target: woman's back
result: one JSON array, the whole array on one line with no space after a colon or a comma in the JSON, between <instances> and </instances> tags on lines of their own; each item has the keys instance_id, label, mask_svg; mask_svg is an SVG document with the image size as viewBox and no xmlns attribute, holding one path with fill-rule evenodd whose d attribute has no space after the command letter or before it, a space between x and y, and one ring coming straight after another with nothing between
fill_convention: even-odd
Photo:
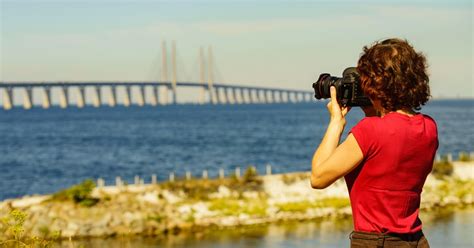
<instances>
[{"instance_id":1,"label":"woman's back","mask_svg":"<svg viewBox=\"0 0 474 248\"><path fill-rule=\"evenodd\" d=\"M360 147L364 158L363 162L354 170L345 176L350 195L354 221L354 226L356 231L384 233L413 233L421 230L421 222L418 217L421 191L426 178L432 168L434 158L438 144L436 123L428 116L421 114L410 116L395 112L391 112L382 117L367 117L357 124L351 131Z\"/></svg>"}]
</instances>

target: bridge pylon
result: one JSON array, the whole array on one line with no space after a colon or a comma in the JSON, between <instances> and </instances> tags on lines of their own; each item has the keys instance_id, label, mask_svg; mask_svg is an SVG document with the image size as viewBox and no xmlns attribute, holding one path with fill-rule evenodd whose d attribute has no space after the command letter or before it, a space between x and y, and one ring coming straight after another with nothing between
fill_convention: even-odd
<instances>
[{"instance_id":1,"label":"bridge pylon","mask_svg":"<svg viewBox=\"0 0 474 248\"><path fill-rule=\"evenodd\" d=\"M3 106L4 110L8 110L12 109L13 105L12 100L12 88L4 88L3 102Z\"/></svg>"},{"instance_id":2,"label":"bridge pylon","mask_svg":"<svg viewBox=\"0 0 474 248\"><path fill-rule=\"evenodd\" d=\"M32 88L30 87L25 87L24 92L24 98L23 105L24 109L31 109L33 105L32 104Z\"/></svg>"},{"instance_id":3,"label":"bridge pylon","mask_svg":"<svg viewBox=\"0 0 474 248\"><path fill-rule=\"evenodd\" d=\"M59 87L59 104L61 108L67 108L69 103L69 96L68 87L64 86L60 86L62 87Z\"/></svg>"}]
</instances>

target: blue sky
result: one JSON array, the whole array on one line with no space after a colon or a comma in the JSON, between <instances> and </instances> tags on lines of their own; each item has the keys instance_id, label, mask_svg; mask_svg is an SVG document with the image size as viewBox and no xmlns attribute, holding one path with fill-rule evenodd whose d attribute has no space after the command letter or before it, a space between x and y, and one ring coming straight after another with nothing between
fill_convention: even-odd
<instances>
[{"instance_id":1,"label":"blue sky","mask_svg":"<svg viewBox=\"0 0 474 248\"><path fill-rule=\"evenodd\" d=\"M390 37L406 38L420 51L427 55L433 97L473 97L473 1L129 1L33 1L21 0L9 1L1 0L0 81L36 80L159 80L161 71L160 63L161 42L175 40L178 51L178 80L199 81L198 50L200 46L212 45L217 68L215 78L225 83L301 89L309 89L311 83L323 72L339 75L345 67L355 65L364 45L370 44L374 41Z\"/></svg>"}]
</instances>

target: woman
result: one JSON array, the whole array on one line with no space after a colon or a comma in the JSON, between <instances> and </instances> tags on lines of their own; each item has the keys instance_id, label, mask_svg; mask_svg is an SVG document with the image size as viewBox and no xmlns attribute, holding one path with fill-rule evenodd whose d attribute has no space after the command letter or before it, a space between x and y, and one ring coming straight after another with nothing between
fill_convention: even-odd
<instances>
[{"instance_id":1,"label":"woman","mask_svg":"<svg viewBox=\"0 0 474 248\"><path fill-rule=\"evenodd\" d=\"M314 154L312 163L311 184L313 188L324 189L344 175L349 191L354 223L354 231L351 235L351 247L430 247L422 232L422 224L419 218L420 195L426 178L432 168L434 158L438 145L436 122L428 116L417 112L428 100L430 96L425 58L421 53L417 53L407 41L396 39L388 39L364 48L357 67L360 77L361 88L371 101L374 107L364 108L366 117L353 127L345 141L338 144L346 122L345 117L350 108L341 107L337 101L335 88L331 86L331 100L327 105L330 115L329 125L321 143Z\"/></svg>"}]
</instances>

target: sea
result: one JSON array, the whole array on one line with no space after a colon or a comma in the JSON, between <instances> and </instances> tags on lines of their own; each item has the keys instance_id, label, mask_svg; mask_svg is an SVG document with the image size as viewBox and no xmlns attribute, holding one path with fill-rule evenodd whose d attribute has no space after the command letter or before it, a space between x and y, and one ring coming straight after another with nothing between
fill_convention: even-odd
<instances>
[{"instance_id":1,"label":"sea","mask_svg":"<svg viewBox=\"0 0 474 248\"><path fill-rule=\"evenodd\" d=\"M205 169L210 177L217 177L221 168L228 176L238 168L242 171L253 165L261 175L271 166L272 173L279 173L310 170L312 156L323 136L329 120L325 101L308 103L231 105L197 105L189 104L152 107L92 107L63 109L56 107L47 109L37 108L26 110L19 107L8 111L0 110L0 200L28 195L52 193L85 180L103 178L107 186L114 184L116 176L132 184L136 175L148 183L154 173L159 181L167 181L171 172L176 178L183 177L189 171L193 177L200 177ZM420 111L434 118L438 125L440 146L437 152L441 155L451 153L454 159L462 152L474 152L474 100L432 100ZM344 135L364 116L360 108L354 107L347 116L347 123Z\"/></svg>"}]
</instances>

